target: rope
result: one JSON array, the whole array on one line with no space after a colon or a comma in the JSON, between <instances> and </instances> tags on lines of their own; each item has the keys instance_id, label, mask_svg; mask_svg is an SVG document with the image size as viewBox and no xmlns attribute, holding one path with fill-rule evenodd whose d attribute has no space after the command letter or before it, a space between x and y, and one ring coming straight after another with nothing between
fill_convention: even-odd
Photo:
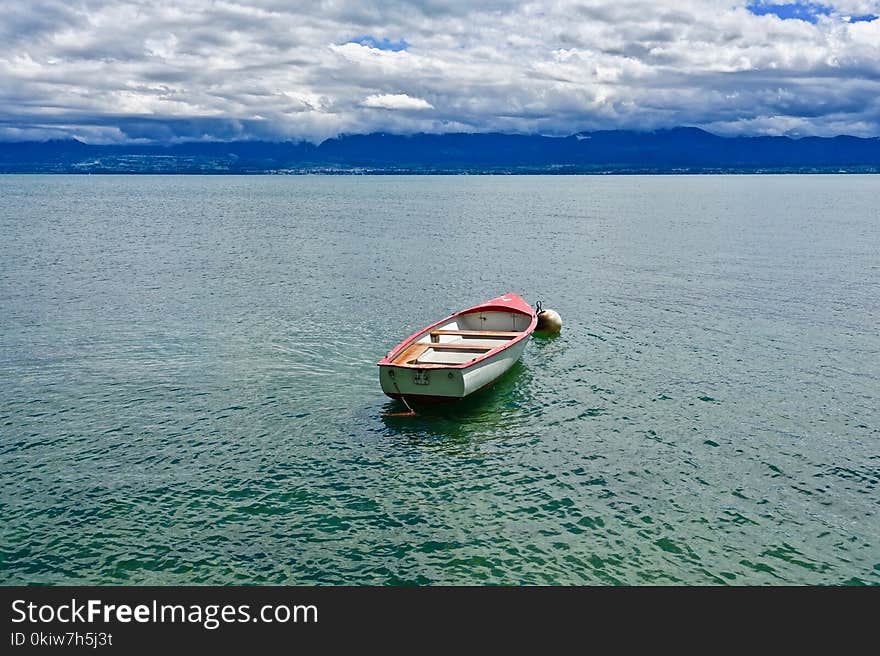
<instances>
[{"instance_id":1,"label":"rope","mask_svg":"<svg viewBox=\"0 0 880 656\"><path fill-rule=\"evenodd\" d=\"M404 404L407 408L411 416L415 416L416 413L408 403L405 398L398 386L396 380L396 375L392 375L391 378L395 388L400 396L400 397ZM390 373L395 373L390 370Z\"/></svg>"}]
</instances>

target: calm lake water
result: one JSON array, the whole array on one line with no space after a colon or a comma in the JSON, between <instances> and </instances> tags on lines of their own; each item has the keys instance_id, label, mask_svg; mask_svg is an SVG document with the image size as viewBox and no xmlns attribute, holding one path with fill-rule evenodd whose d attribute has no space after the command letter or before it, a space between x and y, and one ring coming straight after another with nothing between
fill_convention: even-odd
<instances>
[{"instance_id":1,"label":"calm lake water","mask_svg":"<svg viewBox=\"0 0 880 656\"><path fill-rule=\"evenodd\" d=\"M0 583L109 584L805 584L880 583L880 176L530 177L340 177L6 176L0 183ZM403 337L435 318L510 290L560 312L566 325L557 339L532 339L521 362L491 390L458 406L411 418L387 416L404 408L381 394L375 362Z\"/></svg>"}]
</instances>

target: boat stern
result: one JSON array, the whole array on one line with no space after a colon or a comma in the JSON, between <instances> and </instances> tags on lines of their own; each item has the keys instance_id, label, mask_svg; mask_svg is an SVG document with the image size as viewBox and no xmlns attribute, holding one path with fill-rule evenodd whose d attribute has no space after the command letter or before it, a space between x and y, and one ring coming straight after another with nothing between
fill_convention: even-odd
<instances>
[{"instance_id":1,"label":"boat stern","mask_svg":"<svg viewBox=\"0 0 880 656\"><path fill-rule=\"evenodd\" d=\"M404 395L408 399L417 399L421 397L437 397L441 400L455 400L465 396L465 389L463 373L462 369L435 367L402 367L384 364L379 364L379 371L380 384L383 392L391 398L399 398Z\"/></svg>"}]
</instances>

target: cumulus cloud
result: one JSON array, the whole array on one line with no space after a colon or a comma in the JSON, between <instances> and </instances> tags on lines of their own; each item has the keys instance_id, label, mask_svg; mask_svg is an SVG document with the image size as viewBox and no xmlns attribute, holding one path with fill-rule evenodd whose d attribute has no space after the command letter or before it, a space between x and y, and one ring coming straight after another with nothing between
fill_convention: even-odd
<instances>
[{"instance_id":1,"label":"cumulus cloud","mask_svg":"<svg viewBox=\"0 0 880 656\"><path fill-rule=\"evenodd\" d=\"M277 0L63 0L0 0L0 140L73 136L94 142L214 139L323 139L343 132L494 131L563 134L605 128L649 129L688 124L730 134L835 134L880 135L880 18L880 0L839 0L809 3L809 13L772 8L796 3L740 0L551 0L541 3L494 0L477 4L460 0L321 0L293 2Z\"/></svg>"},{"instance_id":2,"label":"cumulus cloud","mask_svg":"<svg viewBox=\"0 0 880 656\"><path fill-rule=\"evenodd\" d=\"M433 106L425 100L420 98L414 98L405 94L375 94L367 97L361 104L364 107L395 110L416 110L433 109Z\"/></svg>"}]
</instances>

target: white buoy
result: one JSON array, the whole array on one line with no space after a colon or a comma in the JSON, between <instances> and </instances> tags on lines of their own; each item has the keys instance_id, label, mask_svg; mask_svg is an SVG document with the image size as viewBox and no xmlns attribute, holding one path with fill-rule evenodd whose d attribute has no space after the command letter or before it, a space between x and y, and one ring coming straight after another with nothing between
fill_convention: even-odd
<instances>
[{"instance_id":1,"label":"white buoy","mask_svg":"<svg viewBox=\"0 0 880 656\"><path fill-rule=\"evenodd\" d=\"M556 311L549 309L542 309L540 303L538 305L537 318L538 320L536 330L546 334L555 334L561 332L562 322L561 316Z\"/></svg>"}]
</instances>

